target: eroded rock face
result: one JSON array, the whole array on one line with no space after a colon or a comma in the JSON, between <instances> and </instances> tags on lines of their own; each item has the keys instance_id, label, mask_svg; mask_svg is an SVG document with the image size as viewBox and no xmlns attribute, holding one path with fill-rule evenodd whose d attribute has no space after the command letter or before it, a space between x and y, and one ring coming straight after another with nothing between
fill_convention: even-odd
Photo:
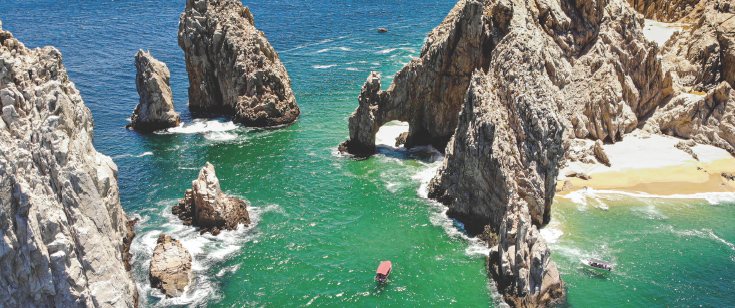
<instances>
[{"instance_id":1,"label":"eroded rock face","mask_svg":"<svg viewBox=\"0 0 735 308\"><path fill-rule=\"evenodd\" d=\"M131 117L131 122L128 127L139 131L148 132L177 126L181 123L179 114L175 112L170 83L170 73L166 64L152 57L149 52L139 50L135 56L135 65L137 69L136 80L136 86L140 99Z\"/></svg>"},{"instance_id":2,"label":"eroded rock face","mask_svg":"<svg viewBox=\"0 0 735 308\"><path fill-rule=\"evenodd\" d=\"M201 169L198 178L192 182L192 189L186 190L184 198L180 200L179 204L173 207L172 212L185 222L183 224L199 227L201 233L209 232L213 235L217 235L223 230L236 230L239 224L249 225L250 221L249 214L246 208L247 204L243 201L237 198L227 196L222 192L218 178L216 176L214 166L208 162L205 166Z\"/></svg>"},{"instance_id":3,"label":"eroded rock face","mask_svg":"<svg viewBox=\"0 0 735 308\"><path fill-rule=\"evenodd\" d=\"M193 112L214 113L234 115L234 121L245 125L262 127L289 124L297 120L300 112L291 88L291 83L286 70L279 58L278 54L266 39L264 33L255 28L253 16L248 7L243 7L241 1L231 0L187 0L185 12L181 15L178 34L178 42L186 57L186 65L190 83L189 92L189 109Z\"/></svg>"},{"instance_id":4,"label":"eroded rock face","mask_svg":"<svg viewBox=\"0 0 735 308\"><path fill-rule=\"evenodd\" d=\"M3 30L0 22L0 100L2 104L2 118L0 122L0 307L132 307L137 305L137 289L126 267L129 255L125 248L134 234L120 203L117 182L117 167L111 158L96 151L92 143L94 122L78 91L68 77L59 51L52 47L28 49L8 32Z\"/></svg>"},{"instance_id":5,"label":"eroded rock face","mask_svg":"<svg viewBox=\"0 0 735 308\"><path fill-rule=\"evenodd\" d=\"M353 154L370 155L375 154L375 136L379 128L387 122L395 120L409 122L409 132L404 146L409 147L431 144L440 151L444 150L456 127L458 114L461 108L473 71L481 66L480 56L481 52L482 20L482 6L479 2L460 0L442 23L430 33L422 50L419 58L415 58L398 72L388 90L381 91L380 76L372 72L363 87L359 99L359 106L349 118L350 139L340 145L340 151Z\"/></svg>"},{"instance_id":6,"label":"eroded rock face","mask_svg":"<svg viewBox=\"0 0 735 308\"><path fill-rule=\"evenodd\" d=\"M652 19L664 22L675 22L694 12L700 2L703 2L707 0L627 0L628 3L637 11L643 14L646 19Z\"/></svg>"},{"instance_id":7,"label":"eroded rock face","mask_svg":"<svg viewBox=\"0 0 735 308\"><path fill-rule=\"evenodd\" d=\"M189 283L191 274L192 258L189 252L178 240L172 239L169 235L160 234L150 264L150 273L149 275L151 286L160 289L168 297L176 297L182 295L185 288Z\"/></svg>"}]
</instances>

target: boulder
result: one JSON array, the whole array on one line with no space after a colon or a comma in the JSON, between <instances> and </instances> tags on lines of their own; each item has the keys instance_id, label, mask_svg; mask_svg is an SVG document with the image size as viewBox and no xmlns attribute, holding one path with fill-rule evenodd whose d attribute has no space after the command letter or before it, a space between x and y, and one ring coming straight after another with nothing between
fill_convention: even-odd
<instances>
[{"instance_id":1,"label":"boulder","mask_svg":"<svg viewBox=\"0 0 735 308\"><path fill-rule=\"evenodd\" d=\"M121 206L117 181L118 168L111 158L96 151L93 143L94 119L62 63L62 54L54 47L28 49L0 25L0 99L2 106L0 125L0 307L136 307L138 299L137 288L128 267L130 256L128 249L134 233L128 217Z\"/></svg>"},{"instance_id":2,"label":"boulder","mask_svg":"<svg viewBox=\"0 0 735 308\"><path fill-rule=\"evenodd\" d=\"M182 295L190 280L192 264L192 258L188 250L178 241L165 234L160 234L150 262L150 271L149 275L151 287L159 289L164 292L165 296L170 298Z\"/></svg>"},{"instance_id":3,"label":"boulder","mask_svg":"<svg viewBox=\"0 0 735 308\"><path fill-rule=\"evenodd\" d=\"M220 187L219 179L216 176L214 167L211 163L207 162L205 166L201 169L198 178L192 182L192 189L186 190L185 197L180 200L179 204L174 206L172 210L173 214L178 216L183 221L185 225L191 225L200 228L201 233L209 232L213 235L217 235L223 230L236 230L239 224L249 225L250 221L249 214L246 208L247 204L243 201L234 197L230 197L223 193Z\"/></svg>"},{"instance_id":4,"label":"boulder","mask_svg":"<svg viewBox=\"0 0 735 308\"><path fill-rule=\"evenodd\" d=\"M300 112L291 88L291 83L286 70L279 57L262 32L255 28L253 16L248 7L243 7L241 2L236 0L187 0L185 12L181 14L178 33L178 44L184 51L190 85L189 90L189 110L196 113L216 113L234 116L233 122L250 126L265 127L289 124L297 120Z\"/></svg>"},{"instance_id":5,"label":"boulder","mask_svg":"<svg viewBox=\"0 0 735 308\"><path fill-rule=\"evenodd\" d=\"M131 122L128 127L139 131L148 132L177 126L181 123L179 114L175 112L170 83L170 73L166 64L152 57L150 53L139 50L135 56L135 65L137 69L136 80L136 86L140 99L131 117Z\"/></svg>"},{"instance_id":6,"label":"boulder","mask_svg":"<svg viewBox=\"0 0 735 308\"><path fill-rule=\"evenodd\" d=\"M595 144L593 146L593 152L598 162L608 167L610 167L611 166L610 161L607 155L604 150L602 141L600 140L596 140Z\"/></svg>"}]
</instances>

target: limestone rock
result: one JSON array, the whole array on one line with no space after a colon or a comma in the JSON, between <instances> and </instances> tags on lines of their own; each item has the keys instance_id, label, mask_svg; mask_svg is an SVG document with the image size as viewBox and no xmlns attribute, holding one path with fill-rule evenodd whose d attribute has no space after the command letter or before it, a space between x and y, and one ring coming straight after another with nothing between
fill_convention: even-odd
<instances>
[{"instance_id":1,"label":"limestone rock","mask_svg":"<svg viewBox=\"0 0 735 308\"><path fill-rule=\"evenodd\" d=\"M707 0L631 0L627 0L630 5L637 11L643 14L646 19L651 19L666 22L675 22L683 18L693 12L700 2L704 2Z\"/></svg>"},{"instance_id":2,"label":"limestone rock","mask_svg":"<svg viewBox=\"0 0 735 308\"><path fill-rule=\"evenodd\" d=\"M185 222L183 224L199 227L201 233L209 232L213 235L218 235L221 230L236 230L239 224L249 225L250 221L249 214L246 208L247 204L238 198L226 196L221 190L219 180L216 176L214 166L208 162L205 166L201 169L198 178L192 182L192 189L186 190L184 198L180 200L179 204L173 207L172 212Z\"/></svg>"},{"instance_id":3,"label":"limestone rock","mask_svg":"<svg viewBox=\"0 0 735 308\"><path fill-rule=\"evenodd\" d=\"M395 146L398 147L405 145L408 136L408 132L405 132L396 137L396 141Z\"/></svg>"},{"instance_id":4,"label":"limestone rock","mask_svg":"<svg viewBox=\"0 0 735 308\"><path fill-rule=\"evenodd\" d=\"M120 203L117 179L117 167L110 157L97 152L93 145L93 119L79 92L69 79L59 51L52 47L28 49L8 31L3 31L0 23L0 100L2 104L2 118L0 122L0 307L133 307L137 305L137 290L133 278L126 268L129 257L126 247L134 234Z\"/></svg>"},{"instance_id":5,"label":"limestone rock","mask_svg":"<svg viewBox=\"0 0 735 308\"><path fill-rule=\"evenodd\" d=\"M557 191L559 192L568 191L574 189L574 186L571 181L567 180L565 182L564 180L563 186Z\"/></svg>"},{"instance_id":6,"label":"limestone rock","mask_svg":"<svg viewBox=\"0 0 735 308\"><path fill-rule=\"evenodd\" d=\"M245 125L262 127L289 124L297 120L300 112L291 88L291 83L286 70L276 52L265 37L264 33L255 28L253 16L248 7L243 7L241 2L236 0L187 0L185 12L181 14L178 35L179 46L184 50L190 85L189 90L189 110L195 112L234 115L234 121Z\"/></svg>"},{"instance_id":7,"label":"limestone rock","mask_svg":"<svg viewBox=\"0 0 735 308\"><path fill-rule=\"evenodd\" d=\"M179 114L175 112L170 83L170 73L166 64L152 57L149 52L139 50L135 56L135 65L137 69L136 80L136 86L140 99L131 117L131 122L127 127L137 130L147 132L178 126L180 122L180 118Z\"/></svg>"},{"instance_id":8,"label":"limestone rock","mask_svg":"<svg viewBox=\"0 0 735 308\"><path fill-rule=\"evenodd\" d=\"M611 166L610 161L602 146L603 144L601 140L596 140L596 141L593 147L593 152L597 160L604 165L609 167Z\"/></svg>"},{"instance_id":9,"label":"limestone rock","mask_svg":"<svg viewBox=\"0 0 735 308\"><path fill-rule=\"evenodd\" d=\"M721 173L721 175L722 177L729 181L735 181L735 173L726 173L725 172Z\"/></svg>"},{"instance_id":10,"label":"limestone rock","mask_svg":"<svg viewBox=\"0 0 735 308\"><path fill-rule=\"evenodd\" d=\"M157 241L157 245L154 250L152 258L150 262L150 273L149 275L151 286L162 290L167 297L176 297L182 295L185 288L189 283L190 279L192 263L192 258L189 252L178 240L172 239L169 235L161 234Z\"/></svg>"},{"instance_id":11,"label":"limestone rock","mask_svg":"<svg viewBox=\"0 0 735 308\"><path fill-rule=\"evenodd\" d=\"M695 160L699 161L697 154L693 151L692 147L696 145L696 143L692 140L688 140L686 141L681 141L676 144L675 147L676 148L681 150L692 156Z\"/></svg>"},{"instance_id":12,"label":"limestone rock","mask_svg":"<svg viewBox=\"0 0 735 308\"><path fill-rule=\"evenodd\" d=\"M364 85L358 100L360 105L349 118L350 139L340 145L340 151L353 154L370 155L375 154L375 136L379 128L387 122L395 120L409 122L409 133L404 144L407 148L424 145L432 145L438 150L443 152L457 125L457 116L461 108L473 71L481 66L479 58L481 52L482 20L482 5L475 1L460 0L441 24L430 33L419 57L412 60L396 74L388 90L381 91L380 77L375 73L371 73Z\"/></svg>"}]
</instances>

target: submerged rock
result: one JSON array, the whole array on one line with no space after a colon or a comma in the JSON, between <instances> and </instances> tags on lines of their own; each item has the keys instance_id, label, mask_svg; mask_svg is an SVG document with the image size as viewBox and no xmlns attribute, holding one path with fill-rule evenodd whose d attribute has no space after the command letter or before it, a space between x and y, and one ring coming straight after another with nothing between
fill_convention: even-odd
<instances>
[{"instance_id":1,"label":"submerged rock","mask_svg":"<svg viewBox=\"0 0 735 308\"><path fill-rule=\"evenodd\" d=\"M150 271L149 275L151 287L157 288L163 291L166 297L176 297L182 295L185 287L189 284L192 264L192 258L189 252L178 240L172 239L169 235L161 234L157 241L157 245L154 250L152 258L150 262Z\"/></svg>"},{"instance_id":2,"label":"submerged rock","mask_svg":"<svg viewBox=\"0 0 735 308\"><path fill-rule=\"evenodd\" d=\"M184 221L184 224L199 227L201 233L209 232L213 235L217 235L223 230L236 230L239 224L249 225L250 221L249 214L246 208L247 204L238 198L226 196L221 190L219 181L216 176L214 166L208 162L205 166L201 169L198 178L192 182L192 189L186 190L184 198L180 200L179 204L173 207L172 213Z\"/></svg>"},{"instance_id":3,"label":"submerged rock","mask_svg":"<svg viewBox=\"0 0 735 308\"><path fill-rule=\"evenodd\" d=\"M136 86L140 99L131 117L131 122L127 127L140 131L148 132L177 126L181 123L179 114L175 112L170 83L170 73L166 64L152 57L149 52L139 50L135 56L135 65L137 69L136 80Z\"/></svg>"},{"instance_id":4,"label":"submerged rock","mask_svg":"<svg viewBox=\"0 0 735 308\"><path fill-rule=\"evenodd\" d=\"M79 92L69 79L59 51L52 47L28 49L9 32L3 30L0 22L0 100L2 104L2 116L0 120L0 307L137 307L138 294L133 278L126 268L130 256L127 250L133 235L132 227L120 203L117 176L118 168L111 158L96 151L93 144L93 131L94 121Z\"/></svg>"},{"instance_id":5,"label":"submerged rock","mask_svg":"<svg viewBox=\"0 0 735 308\"><path fill-rule=\"evenodd\" d=\"M216 113L234 115L234 122L250 126L262 127L289 124L297 120L300 112L291 88L291 83L286 70L276 52L265 37L264 33L254 28L254 19L248 7L243 7L241 1L231 0L187 0L185 12L181 14L178 35L179 46L184 50L190 85L189 90L189 109L193 112Z\"/></svg>"}]
</instances>

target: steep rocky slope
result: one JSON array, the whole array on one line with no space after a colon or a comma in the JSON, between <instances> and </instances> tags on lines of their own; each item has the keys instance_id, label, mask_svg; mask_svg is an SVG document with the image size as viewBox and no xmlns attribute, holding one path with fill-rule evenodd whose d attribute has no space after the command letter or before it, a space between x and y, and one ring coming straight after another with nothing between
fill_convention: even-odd
<instances>
[{"instance_id":1,"label":"steep rocky slope","mask_svg":"<svg viewBox=\"0 0 735 308\"><path fill-rule=\"evenodd\" d=\"M131 122L128 127L144 132L148 132L171 127L177 127L180 123L180 118L179 114L175 112L170 83L170 72L166 64L152 57L150 53L139 50L135 56L135 65L137 69L136 80L136 86L140 99L131 117Z\"/></svg>"},{"instance_id":2,"label":"steep rocky slope","mask_svg":"<svg viewBox=\"0 0 735 308\"><path fill-rule=\"evenodd\" d=\"M701 12L702 8L698 6L699 3L707 0L627 0L630 5L637 11L643 14L646 19L652 19L664 22L675 22L696 11Z\"/></svg>"},{"instance_id":3,"label":"steep rocky slope","mask_svg":"<svg viewBox=\"0 0 735 308\"><path fill-rule=\"evenodd\" d=\"M0 22L0 99L2 103L2 119L0 123L0 307L132 307L137 305L137 289L131 276L126 268L129 257L127 248L133 235L129 221L120 204L117 182L117 167L109 157L97 152L93 146L93 132L94 122L78 91L68 77L59 51L52 47L30 50L3 29Z\"/></svg>"},{"instance_id":4,"label":"steep rocky slope","mask_svg":"<svg viewBox=\"0 0 735 308\"><path fill-rule=\"evenodd\" d=\"M413 133L454 126L453 136L447 145L445 162L429 185L429 194L449 207L447 214L462 221L469 232L476 234L489 226L489 231L497 235L498 243L492 248L490 270L505 301L514 306L547 306L564 299L563 284L544 239L538 235L538 228L549 221L559 167L565 152L564 144L577 137L616 142L641 125L660 107L668 102L675 91L671 74L665 71L657 45L644 39L642 29L645 21L623 0L485 0L479 1L459 1L445 21L430 34L420 58L415 59L400 71L388 91L379 91L379 79L374 74L369 77L359 98L359 106L350 119L350 139L339 147L343 151L355 154L374 154L374 135L381 124L394 119L409 121ZM425 103L414 94L424 92L427 83L413 81L401 86L404 77L427 76L417 80L441 80L446 73L432 67L452 67L455 93L467 88L465 98L458 102L440 95L430 96ZM441 145L442 135L425 135L424 141L406 145L430 144ZM417 115L435 114L436 122L415 120ZM439 119L448 119L457 116L458 122ZM448 65L470 61L465 65Z\"/></svg>"},{"instance_id":5,"label":"steep rocky slope","mask_svg":"<svg viewBox=\"0 0 735 308\"><path fill-rule=\"evenodd\" d=\"M185 12L181 15L178 34L178 45L184 50L190 85L189 90L189 108L193 112L217 113L234 115L234 121L249 126L274 126L288 124L294 122L300 114L286 69L281 62L277 53L266 39L264 33L254 28L254 19L249 9L236 0L187 0Z\"/></svg>"}]
</instances>

